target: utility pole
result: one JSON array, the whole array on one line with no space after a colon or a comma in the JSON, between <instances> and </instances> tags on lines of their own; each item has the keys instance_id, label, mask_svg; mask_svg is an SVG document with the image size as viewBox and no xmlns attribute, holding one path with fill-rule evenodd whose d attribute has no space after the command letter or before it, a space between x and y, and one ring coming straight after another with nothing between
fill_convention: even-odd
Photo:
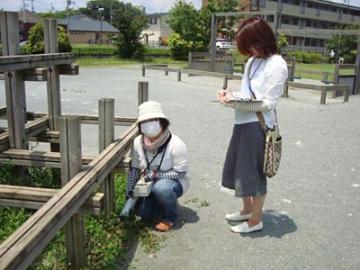
<instances>
[{"instance_id":1,"label":"utility pole","mask_svg":"<svg viewBox=\"0 0 360 270\"><path fill-rule=\"evenodd\" d=\"M30 0L31 4L31 9L33 14L35 12L34 7L34 0Z\"/></svg>"},{"instance_id":2,"label":"utility pole","mask_svg":"<svg viewBox=\"0 0 360 270\"><path fill-rule=\"evenodd\" d=\"M67 21L67 34L70 35L70 27L69 12L69 7L71 3L71 0L66 0L66 5Z\"/></svg>"},{"instance_id":3,"label":"utility pole","mask_svg":"<svg viewBox=\"0 0 360 270\"><path fill-rule=\"evenodd\" d=\"M25 15L26 5L25 0L23 0L23 24L25 24L25 18L26 20Z\"/></svg>"}]
</instances>

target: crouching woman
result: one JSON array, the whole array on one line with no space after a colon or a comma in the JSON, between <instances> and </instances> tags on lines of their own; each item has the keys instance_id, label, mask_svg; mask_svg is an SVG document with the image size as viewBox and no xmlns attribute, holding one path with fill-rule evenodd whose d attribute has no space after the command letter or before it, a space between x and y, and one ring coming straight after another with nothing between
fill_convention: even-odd
<instances>
[{"instance_id":1,"label":"crouching woman","mask_svg":"<svg viewBox=\"0 0 360 270\"><path fill-rule=\"evenodd\" d=\"M164 232L170 230L173 226L177 217L177 199L185 193L189 186L189 179L186 175L188 169L187 154L186 147L182 140L168 129L170 123L168 118L164 114L160 103L153 101L147 101L140 105L138 111L138 121L139 129L141 134L135 138L133 145L131 167L128 177L126 193L127 197L132 197L133 190L140 177L144 177L146 181L154 181L149 197L141 197L138 201L136 208L136 212L143 220L152 220L158 216L160 221L155 225L155 229Z\"/></svg>"}]
</instances>

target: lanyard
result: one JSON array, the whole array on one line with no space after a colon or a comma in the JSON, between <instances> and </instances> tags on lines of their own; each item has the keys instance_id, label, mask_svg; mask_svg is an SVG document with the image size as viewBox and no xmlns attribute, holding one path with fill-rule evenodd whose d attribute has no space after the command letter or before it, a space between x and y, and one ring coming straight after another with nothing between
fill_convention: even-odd
<instances>
[{"instance_id":1,"label":"lanyard","mask_svg":"<svg viewBox=\"0 0 360 270\"><path fill-rule=\"evenodd\" d=\"M253 59L250 63L248 72L247 77L249 88L249 89L251 92L252 96L256 99L255 93L253 91L251 87L251 81L257 71L261 65L263 61L263 59L260 60L260 61L253 72L251 76L251 70L253 63L255 60L255 58L253 58Z\"/></svg>"},{"instance_id":2,"label":"lanyard","mask_svg":"<svg viewBox=\"0 0 360 270\"><path fill-rule=\"evenodd\" d=\"M144 171L150 169L150 166L152 163L161 152L162 152L162 156L158 167L157 170L159 170L162 164L167 147L168 144L172 137L171 132L169 137L163 145L159 147L159 148L156 154L151 160L150 163L147 155L147 151L143 148L144 153L147 164L147 166Z\"/></svg>"}]
</instances>

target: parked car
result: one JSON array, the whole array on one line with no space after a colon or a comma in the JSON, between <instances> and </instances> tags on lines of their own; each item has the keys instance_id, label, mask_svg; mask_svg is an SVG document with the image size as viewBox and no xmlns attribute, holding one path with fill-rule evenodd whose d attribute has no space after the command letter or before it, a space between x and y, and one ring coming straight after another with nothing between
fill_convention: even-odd
<instances>
[{"instance_id":1,"label":"parked car","mask_svg":"<svg viewBox=\"0 0 360 270\"><path fill-rule=\"evenodd\" d=\"M228 41L225 39L217 39L216 42L216 48L217 50L224 49L233 49L235 48L234 44L230 41Z\"/></svg>"}]
</instances>

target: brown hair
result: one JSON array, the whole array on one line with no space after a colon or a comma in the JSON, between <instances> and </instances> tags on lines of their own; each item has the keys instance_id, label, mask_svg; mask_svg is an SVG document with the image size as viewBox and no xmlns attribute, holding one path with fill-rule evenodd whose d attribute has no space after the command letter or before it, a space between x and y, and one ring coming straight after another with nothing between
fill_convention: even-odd
<instances>
[{"instance_id":1,"label":"brown hair","mask_svg":"<svg viewBox=\"0 0 360 270\"><path fill-rule=\"evenodd\" d=\"M252 17L242 21L239 26L236 36L237 48L240 53L248 56L252 56L251 48L252 48L259 52L260 55L258 57L262 58L266 58L273 54L275 54L277 50L276 40L275 35L268 23L260 17Z\"/></svg>"}]
</instances>

